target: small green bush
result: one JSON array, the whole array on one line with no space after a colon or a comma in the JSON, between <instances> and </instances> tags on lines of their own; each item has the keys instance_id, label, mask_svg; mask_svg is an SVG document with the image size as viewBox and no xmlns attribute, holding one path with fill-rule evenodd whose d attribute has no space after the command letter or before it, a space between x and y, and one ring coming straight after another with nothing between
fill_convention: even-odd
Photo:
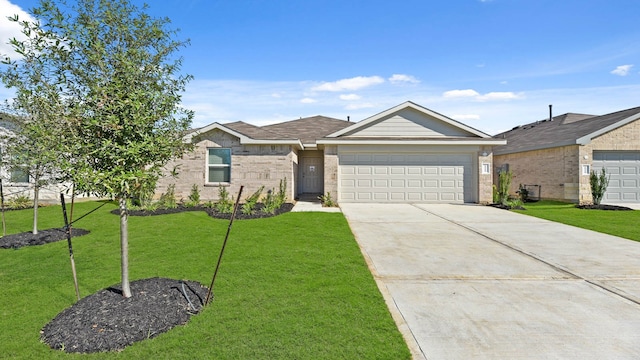
<instances>
[{"instance_id":1,"label":"small green bush","mask_svg":"<svg viewBox=\"0 0 640 360\"><path fill-rule=\"evenodd\" d=\"M280 208L286 201L287 193L287 180L285 177L284 179L280 180L278 193L276 195L276 199L278 206L276 207Z\"/></svg>"},{"instance_id":2,"label":"small green bush","mask_svg":"<svg viewBox=\"0 0 640 360\"><path fill-rule=\"evenodd\" d=\"M199 205L200 205L200 192L199 187L195 184L193 184L191 190L191 191L188 197L188 201L183 204L187 207L195 207Z\"/></svg>"},{"instance_id":3,"label":"small green bush","mask_svg":"<svg viewBox=\"0 0 640 360\"><path fill-rule=\"evenodd\" d=\"M499 172L499 176L498 193L499 203L503 205L508 205L509 197L509 191L513 174L511 171L505 171L503 170Z\"/></svg>"},{"instance_id":4,"label":"small green bush","mask_svg":"<svg viewBox=\"0 0 640 360\"><path fill-rule=\"evenodd\" d=\"M262 211L268 214L274 214L276 210L280 208L280 205L278 204L278 200L276 195L274 195L274 191L273 189L268 191L266 196L263 201L263 207Z\"/></svg>"},{"instance_id":5,"label":"small green bush","mask_svg":"<svg viewBox=\"0 0 640 360\"><path fill-rule=\"evenodd\" d=\"M609 183L609 177L606 176L606 172L603 166L600 175L593 171L591 171L590 176L590 184L593 201L594 205L599 205L605 193Z\"/></svg>"},{"instance_id":6,"label":"small green bush","mask_svg":"<svg viewBox=\"0 0 640 360\"><path fill-rule=\"evenodd\" d=\"M160 198L157 203L158 207L161 208L170 209L177 208L178 205L176 200L175 193L175 184L170 184L172 185L169 185L165 193L161 194Z\"/></svg>"},{"instance_id":7,"label":"small green bush","mask_svg":"<svg viewBox=\"0 0 640 360\"><path fill-rule=\"evenodd\" d=\"M245 203L242 205L241 212L246 215L253 215L255 212L255 208L265 186L261 186L258 190L251 195L245 199Z\"/></svg>"},{"instance_id":8,"label":"small green bush","mask_svg":"<svg viewBox=\"0 0 640 360\"><path fill-rule=\"evenodd\" d=\"M19 195L8 200L7 207L13 209L25 209L33 206L33 202L32 201L28 196L24 195Z\"/></svg>"},{"instance_id":9,"label":"small green bush","mask_svg":"<svg viewBox=\"0 0 640 360\"><path fill-rule=\"evenodd\" d=\"M222 186L219 189L219 196L218 200L215 204L214 207L217 212L225 214L230 214L233 210L233 202L230 197L230 195L226 187Z\"/></svg>"},{"instance_id":10,"label":"small green bush","mask_svg":"<svg viewBox=\"0 0 640 360\"><path fill-rule=\"evenodd\" d=\"M327 192L327 194L318 196L318 198L322 203L323 207L333 207L337 206L337 204L332 198L330 192Z\"/></svg>"}]
</instances>

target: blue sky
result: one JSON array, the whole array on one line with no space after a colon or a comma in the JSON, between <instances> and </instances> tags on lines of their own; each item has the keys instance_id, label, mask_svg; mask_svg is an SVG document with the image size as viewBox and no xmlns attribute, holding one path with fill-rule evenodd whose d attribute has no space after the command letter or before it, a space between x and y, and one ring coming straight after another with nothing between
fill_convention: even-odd
<instances>
[{"instance_id":1,"label":"blue sky","mask_svg":"<svg viewBox=\"0 0 640 360\"><path fill-rule=\"evenodd\" d=\"M453 0L369 1L193 0L148 0L152 16L169 16L173 27L181 29L180 38L191 40L191 45L179 52L184 58L183 72L195 76L183 97L183 106L196 111L193 127L240 120L259 125L317 115L322 115L358 121L409 100L490 134L548 117L548 105L553 103L555 115L570 112L600 115L640 105L640 27L636 24L640 4L635 0ZM16 32L4 20L5 16L37 5L33 0L0 0L0 52L7 52L5 42ZM0 99L11 95L6 89L0 89ZM131 0L136 5L144 1Z\"/></svg>"}]
</instances>

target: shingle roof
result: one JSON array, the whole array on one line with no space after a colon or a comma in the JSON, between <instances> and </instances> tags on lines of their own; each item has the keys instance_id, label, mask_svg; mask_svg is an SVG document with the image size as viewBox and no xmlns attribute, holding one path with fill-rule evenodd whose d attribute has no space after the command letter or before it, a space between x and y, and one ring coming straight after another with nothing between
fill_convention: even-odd
<instances>
[{"instance_id":1,"label":"shingle roof","mask_svg":"<svg viewBox=\"0 0 640 360\"><path fill-rule=\"evenodd\" d=\"M302 140L303 144L308 144L315 143L317 139L325 138L325 136L354 124L354 123L348 121L322 116L314 116L265 126L264 125L263 129L277 133L282 136L296 138Z\"/></svg>"},{"instance_id":2,"label":"shingle roof","mask_svg":"<svg viewBox=\"0 0 640 360\"><path fill-rule=\"evenodd\" d=\"M236 122L223 124L228 128L244 135L251 138L256 139L272 140L279 139L283 139L283 136L260 127L249 124L241 121ZM296 137L286 138L289 139L296 139Z\"/></svg>"},{"instance_id":3,"label":"shingle roof","mask_svg":"<svg viewBox=\"0 0 640 360\"><path fill-rule=\"evenodd\" d=\"M553 121L548 120L544 120L517 127L509 131L495 135L495 138L500 138L507 139L507 144L494 147L494 154L499 155L527 151L577 144L577 140L597 132L640 113L640 107L637 107L600 116L569 113L553 117Z\"/></svg>"}]
</instances>

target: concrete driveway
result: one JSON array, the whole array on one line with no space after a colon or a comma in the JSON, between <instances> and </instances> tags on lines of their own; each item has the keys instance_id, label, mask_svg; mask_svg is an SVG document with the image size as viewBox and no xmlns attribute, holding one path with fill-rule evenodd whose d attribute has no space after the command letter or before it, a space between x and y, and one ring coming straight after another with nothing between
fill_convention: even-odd
<instances>
[{"instance_id":1,"label":"concrete driveway","mask_svg":"<svg viewBox=\"0 0 640 360\"><path fill-rule=\"evenodd\" d=\"M411 204L340 204L344 213L391 311L416 359L640 359L640 243L489 207L473 205Z\"/></svg>"}]
</instances>

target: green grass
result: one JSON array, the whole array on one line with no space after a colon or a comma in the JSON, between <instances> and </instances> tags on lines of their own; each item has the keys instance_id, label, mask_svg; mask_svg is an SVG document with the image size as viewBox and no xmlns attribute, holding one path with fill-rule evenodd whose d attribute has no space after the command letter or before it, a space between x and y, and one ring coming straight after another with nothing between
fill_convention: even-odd
<instances>
[{"instance_id":1,"label":"green grass","mask_svg":"<svg viewBox=\"0 0 640 360\"><path fill-rule=\"evenodd\" d=\"M336 213L288 213L273 218L235 221L215 285L215 297L211 305L185 325L151 339L134 344L121 352L81 355L52 350L39 341L39 330L61 311L74 303L75 297L66 241L15 250L0 250L0 358L36 359L41 358L133 359L138 358L185 359L410 359L410 353L391 317L342 214ZM209 286L228 222L208 217L204 212L186 212L181 214L129 218L131 279L161 277L195 280ZM109 213L116 205L109 204L75 224L92 232L87 236L75 238L73 243L81 295L86 296L119 282L119 236L118 217ZM31 230L31 211L23 210L6 213L8 234ZM40 209L40 229L62 226L62 217L59 205ZM98 206L95 202L76 204L75 218Z\"/></svg>"},{"instance_id":2,"label":"green grass","mask_svg":"<svg viewBox=\"0 0 640 360\"><path fill-rule=\"evenodd\" d=\"M589 210L576 208L574 204L562 202L545 200L538 202L525 204L526 210L516 210L516 212L549 220L588 229L633 240L640 241L640 211Z\"/></svg>"}]
</instances>

